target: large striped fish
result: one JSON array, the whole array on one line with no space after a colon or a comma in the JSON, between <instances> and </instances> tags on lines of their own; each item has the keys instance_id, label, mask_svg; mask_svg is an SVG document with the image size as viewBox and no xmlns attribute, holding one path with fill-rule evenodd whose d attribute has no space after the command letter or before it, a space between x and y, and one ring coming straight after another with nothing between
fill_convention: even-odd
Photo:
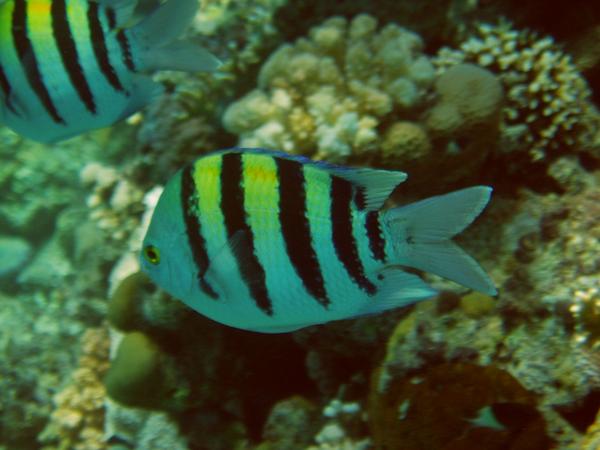
<instances>
[{"instance_id":1,"label":"large striped fish","mask_svg":"<svg viewBox=\"0 0 600 450\"><path fill-rule=\"evenodd\" d=\"M158 202L143 244L142 267L159 286L197 311L219 322L242 329L271 333L285 332L320 323L378 312L412 303L433 296L436 292L417 276L403 269L409 267L431 272L490 295L497 294L493 283L475 261L449 239L471 224L490 200L491 187L478 186L427 199L404 207L382 210L382 205L393 189L407 177L403 172L341 167L260 149L231 149L202 157L176 174L167 184Z\"/></svg>"},{"instance_id":2,"label":"large striped fish","mask_svg":"<svg viewBox=\"0 0 600 450\"><path fill-rule=\"evenodd\" d=\"M216 58L191 42L177 39L193 18L198 6L198 0L169 0L161 5L154 0L155 8L135 23L137 0L0 0L0 121L18 133L40 142L52 142L79 134L88 130L108 126L142 108L162 91L161 86L149 77L152 72L165 69L188 71L214 70L219 64Z\"/></svg>"}]
</instances>

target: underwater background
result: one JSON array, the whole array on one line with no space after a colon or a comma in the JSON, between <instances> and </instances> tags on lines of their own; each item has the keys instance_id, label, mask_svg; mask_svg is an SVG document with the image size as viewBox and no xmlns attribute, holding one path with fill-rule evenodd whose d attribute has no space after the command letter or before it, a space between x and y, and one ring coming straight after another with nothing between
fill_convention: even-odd
<instances>
[{"instance_id":1,"label":"underwater background","mask_svg":"<svg viewBox=\"0 0 600 450\"><path fill-rule=\"evenodd\" d=\"M202 0L189 34L224 63L216 72L196 74L161 72L155 77L167 91L142 111L113 126L51 145L35 143L0 126L0 449L125 450L468 449L599 449L600 445L600 117L600 4L591 1L439 0L318 1L312 0ZM396 191L392 203L401 204L475 184L493 185L494 194L488 208L458 240L479 261L495 282L500 294L492 298L427 274L421 275L441 292L437 297L380 315L331 323L277 336L241 331L210 321L158 289L140 272L138 258L142 239L162 187L175 171L206 152L236 145L276 149L337 163L402 170L410 176Z\"/></svg>"}]
</instances>

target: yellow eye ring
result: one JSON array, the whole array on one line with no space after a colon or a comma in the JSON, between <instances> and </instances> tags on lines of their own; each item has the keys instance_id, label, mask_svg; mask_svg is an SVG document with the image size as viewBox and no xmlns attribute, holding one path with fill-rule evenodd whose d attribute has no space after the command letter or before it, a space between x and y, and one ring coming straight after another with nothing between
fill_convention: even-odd
<instances>
[{"instance_id":1,"label":"yellow eye ring","mask_svg":"<svg viewBox=\"0 0 600 450\"><path fill-rule=\"evenodd\" d=\"M143 255L145 259L145 260L154 265L156 265L160 263L160 252L158 248L152 245L148 245L144 247L143 251Z\"/></svg>"}]
</instances>

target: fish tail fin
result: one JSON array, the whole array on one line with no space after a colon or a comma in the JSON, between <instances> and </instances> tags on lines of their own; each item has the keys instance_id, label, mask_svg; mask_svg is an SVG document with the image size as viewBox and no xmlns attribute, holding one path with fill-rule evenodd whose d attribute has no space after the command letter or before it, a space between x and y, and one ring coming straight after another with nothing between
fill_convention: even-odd
<instances>
[{"instance_id":1,"label":"fish tail fin","mask_svg":"<svg viewBox=\"0 0 600 450\"><path fill-rule=\"evenodd\" d=\"M480 292L496 296L497 292L493 282L476 261L450 239L467 228L486 206L491 196L492 188L485 186L475 186L419 201L409 205L389 210L384 213L384 219L391 234L394 248L400 264L438 275Z\"/></svg>"},{"instance_id":2,"label":"fish tail fin","mask_svg":"<svg viewBox=\"0 0 600 450\"><path fill-rule=\"evenodd\" d=\"M192 21L197 11L199 4L198 0L169 0L157 8L149 15L131 29L133 35L140 49L140 68L147 71L164 70L174 70L191 72L202 71L214 71L221 65L220 60L190 39L178 39Z\"/></svg>"}]
</instances>

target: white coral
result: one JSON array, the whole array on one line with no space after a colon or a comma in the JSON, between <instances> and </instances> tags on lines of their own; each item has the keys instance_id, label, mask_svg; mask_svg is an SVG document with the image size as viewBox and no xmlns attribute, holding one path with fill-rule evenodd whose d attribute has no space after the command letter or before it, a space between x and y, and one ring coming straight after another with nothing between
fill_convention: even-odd
<instances>
[{"instance_id":1,"label":"white coral","mask_svg":"<svg viewBox=\"0 0 600 450\"><path fill-rule=\"evenodd\" d=\"M419 106L432 84L435 74L433 64L422 54L423 42L419 36L394 24L389 24L378 32L376 19L367 15L359 15L350 22L340 17L335 17L310 30L308 37L299 39L293 44L285 44L275 51L260 70L257 89L228 107L223 117L224 128L240 136L240 144L283 149L295 153L304 153L320 158L343 161L354 155L369 157L380 148L382 136L378 129L384 118Z\"/></svg>"}]
</instances>

